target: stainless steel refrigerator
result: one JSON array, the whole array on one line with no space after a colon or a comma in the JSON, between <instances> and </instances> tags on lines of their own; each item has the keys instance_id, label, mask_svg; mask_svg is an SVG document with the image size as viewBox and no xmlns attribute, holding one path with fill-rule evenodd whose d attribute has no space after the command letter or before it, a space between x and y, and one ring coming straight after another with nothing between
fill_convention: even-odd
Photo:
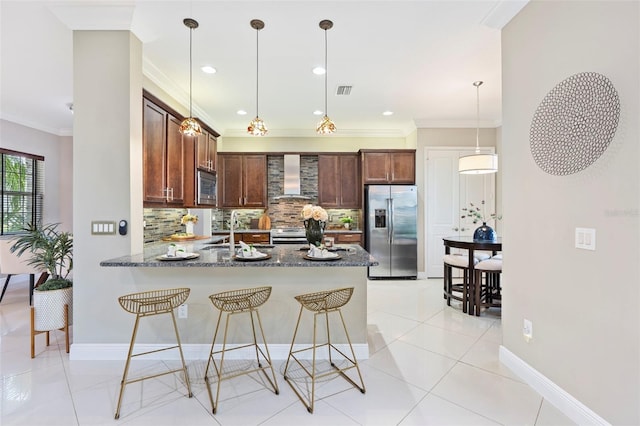
<instances>
[{"instance_id":1,"label":"stainless steel refrigerator","mask_svg":"<svg viewBox=\"0 0 640 426\"><path fill-rule=\"evenodd\" d=\"M379 262L379 266L368 267L368 277L374 279L415 279L417 275L417 187L413 185L365 185L365 249Z\"/></svg>"}]
</instances>

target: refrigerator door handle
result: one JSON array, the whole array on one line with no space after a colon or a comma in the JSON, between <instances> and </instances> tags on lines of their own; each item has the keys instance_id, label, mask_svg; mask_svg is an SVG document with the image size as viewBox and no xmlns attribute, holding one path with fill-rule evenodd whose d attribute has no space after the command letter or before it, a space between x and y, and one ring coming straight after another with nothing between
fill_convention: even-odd
<instances>
[{"instance_id":1,"label":"refrigerator door handle","mask_svg":"<svg viewBox=\"0 0 640 426\"><path fill-rule=\"evenodd\" d=\"M389 244L393 244L394 228L394 207L393 198L389 198L388 200L389 210L388 208L389 214Z\"/></svg>"}]
</instances>

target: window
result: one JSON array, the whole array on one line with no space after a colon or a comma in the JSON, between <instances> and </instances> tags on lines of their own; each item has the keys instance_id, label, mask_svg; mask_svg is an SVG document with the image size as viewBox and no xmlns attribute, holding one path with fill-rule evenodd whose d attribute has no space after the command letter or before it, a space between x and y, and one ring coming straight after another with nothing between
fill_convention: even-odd
<instances>
[{"instance_id":1,"label":"window","mask_svg":"<svg viewBox=\"0 0 640 426\"><path fill-rule=\"evenodd\" d=\"M1 235L21 233L29 224L41 225L44 193L44 157L4 149L0 149L0 168L1 190L0 206L2 214L1 219Z\"/></svg>"}]
</instances>

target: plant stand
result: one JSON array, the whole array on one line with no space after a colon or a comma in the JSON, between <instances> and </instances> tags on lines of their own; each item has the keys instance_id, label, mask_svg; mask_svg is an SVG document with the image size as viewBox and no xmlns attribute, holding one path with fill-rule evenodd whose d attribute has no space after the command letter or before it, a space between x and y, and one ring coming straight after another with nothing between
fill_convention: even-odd
<instances>
[{"instance_id":1,"label":"plant stand","mask_svg":"<svg viewBox=\"0 0 640 426\"><path fill-rule=\"evenodd\" d=\"M34 302L31 311L31 357L35 358L35 336L39 334L46 333L46 343L48 347L50 343L49 332L55 330L59 330L65 333L66 352L69 353L69 326L72 318L73 290L72 286L64 289L45 291L38 291L34 292Z\"/></svg>"}]
</instances>

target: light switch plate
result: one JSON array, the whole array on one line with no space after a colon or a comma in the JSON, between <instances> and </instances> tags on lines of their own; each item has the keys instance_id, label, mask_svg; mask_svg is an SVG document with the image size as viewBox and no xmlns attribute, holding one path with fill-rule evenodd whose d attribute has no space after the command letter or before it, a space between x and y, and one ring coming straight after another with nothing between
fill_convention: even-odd
<instances>
[{"instance_id":1,"label":"light switch plate","mask_svg":"<svg viewBox=\"0 0 640 426\"><path fill-rule=\"evenodd\" d=\"M591 250L595 250L596 244L596 230L592 228L576 228L575 233L575 247L579 249Z\"/></svg>"},{"instance_id":2,"label":"light switch plate","mask_svg":"<svg viewBox=\"0 0 640 426\"><path fill-rule=\"evenodd\" d=\"M112 235L116 233L116 226L114 221L91 221L91 235Z\"/></svg>"}]
</instances>

